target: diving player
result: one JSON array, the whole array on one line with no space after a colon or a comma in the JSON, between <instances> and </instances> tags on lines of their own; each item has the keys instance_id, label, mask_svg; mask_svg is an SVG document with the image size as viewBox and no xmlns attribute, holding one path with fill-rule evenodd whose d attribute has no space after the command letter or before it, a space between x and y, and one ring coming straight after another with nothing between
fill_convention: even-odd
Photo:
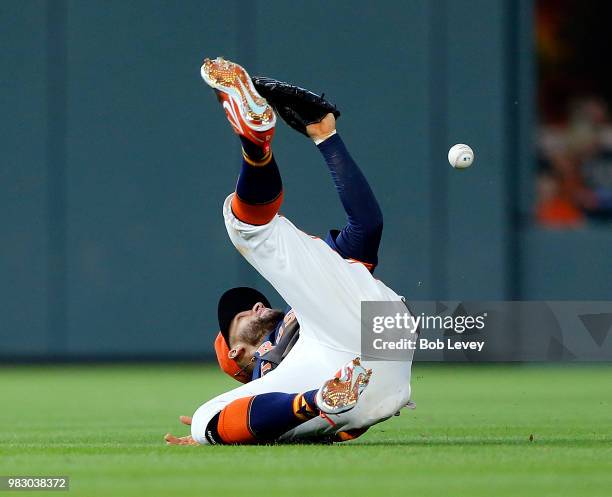
<instances>
[{"instance_id":1,"label":"diving player","mask_svg":"<svg viewBox=\"0 0 612 497\"><path fill-rule=\"evenodd\" d=\"M191 425L191 437L165 436L168 444L225 444L262 443L329 437L336 440L352 439L370 426L390 417L410 400L411 352L401 361L390 361L374 356L362 357L363 364L355 357L360 355L360 307L362 301L391 301L403 307L403 299L370 274L377 263L377 252L382 232L382 213L367 181L348 153L334 125L339 112L321 97L301 89L265 78L252 80L240 65L219 58L204 61L202 77L215 90L232 126L241 139L244 159L235 192L225 200L223 211L229 237L239 251L274 287L291 307L286 313L272 309L266 298L255 290L242 287L230 290L221 297L218 309L220 332L214 344L221 369L246 384L204 403L191 418L181 417L183 422ZM271 148L276 120L275 110L293 127L313 140L325 159L348 217L347 225L340 231L331 231L324 241L306 234L278 213L283 198L282 181Z\"/></svg>"}]
</instances>

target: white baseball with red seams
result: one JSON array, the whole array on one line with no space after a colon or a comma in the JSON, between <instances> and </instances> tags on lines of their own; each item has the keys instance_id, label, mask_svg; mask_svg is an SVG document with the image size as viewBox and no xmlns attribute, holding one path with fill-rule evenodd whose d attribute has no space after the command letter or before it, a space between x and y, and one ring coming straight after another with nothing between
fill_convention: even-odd
<instances>
[{"instance_id":1,"label":"white baseball with red seams","mask_svg":"<svg viewBox=\"0 0 612 497\"><path fill-rule=\"evenodd\" d=\"M456 144L449 150L448 154L448 158L449 162L453 168L458 169L463 169L467 168L471 166L474 160L474 153L471 147L465 144Z\"/></svg>"}]
</instances>

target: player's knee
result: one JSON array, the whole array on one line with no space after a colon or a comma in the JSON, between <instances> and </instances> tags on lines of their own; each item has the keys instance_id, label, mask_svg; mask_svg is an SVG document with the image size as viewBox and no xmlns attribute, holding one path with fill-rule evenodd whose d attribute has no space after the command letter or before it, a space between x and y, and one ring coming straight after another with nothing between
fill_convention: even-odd
<instances>
[{"instance_id":1,"label":"player's knee","mask_svg":"<svg viewBox=\"0 0 612 497\"><path fill-rule=\"evenodd\" d=\"M206 435L207 428L210 422L223 408L225 404L214 400L212 400L199 407L193 415L191 427L191 435L199 444L208 444L210 443Z\"/></svg>"},{"instance_id":2,"label":"player's knee","mask_svg":"<svg viewBox=\"0 0 612 497\"><path fill-rule=\"evenodd\" d=\"M251 444L257 442L250 426L250 409L254 396L250 396L234 400L229 404L214 418L209 423L206 433L217 435L213 438L220 443L229 444Z\"/></svg>"},{"instance_id":3,"label":"player's knee","mask_svg":"<svg viewBox=\"0 0 612 497\"><path fill-rule=\"evenodd\" d=\"M228 403L212 402L206 403L197 410L192 419L191 429L193 438L201 444L250 444L256 442L249 425L249 411L250 403L253 397L240 398Z\"/></svg>"}]
</instances>

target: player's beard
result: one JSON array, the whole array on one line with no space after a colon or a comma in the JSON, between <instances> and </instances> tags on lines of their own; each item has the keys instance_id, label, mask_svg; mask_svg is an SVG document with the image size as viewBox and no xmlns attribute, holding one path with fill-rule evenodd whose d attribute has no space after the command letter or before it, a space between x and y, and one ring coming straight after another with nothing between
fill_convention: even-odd
<instances>
[{"instance_id":1,"label":"player's beard","mask_svg":"<svg viewBox=\"0 0 612 497\"><path fill-rule=\"evenodd\" d=\"M264 316L255 318L249 323L248 328L245 332L245 335L249 337L249 341L251 344L256 346L260 344L265 337L271 332L272 332L278 323L283 318L284 313L277 309L270 309Z\"/></svg>"}]
</instances>

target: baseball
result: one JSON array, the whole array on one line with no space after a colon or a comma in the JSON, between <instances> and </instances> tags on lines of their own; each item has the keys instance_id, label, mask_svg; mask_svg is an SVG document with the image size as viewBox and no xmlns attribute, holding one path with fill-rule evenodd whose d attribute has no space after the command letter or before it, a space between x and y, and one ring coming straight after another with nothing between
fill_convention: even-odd
<instances>
[{"instance_id":1,"label":"baseball","mask_svg":"<svg viewBox=\"0 0 612 497\"><path fill-rule=\"evenodd\" d=\"M457 144L450 148L448 154L448 158L449 162L453 168L459 169L463 169L467 168L473 164L474 158L474 153L472 149L468 145L462 144Z\"/></svg>"}]
</instances>

